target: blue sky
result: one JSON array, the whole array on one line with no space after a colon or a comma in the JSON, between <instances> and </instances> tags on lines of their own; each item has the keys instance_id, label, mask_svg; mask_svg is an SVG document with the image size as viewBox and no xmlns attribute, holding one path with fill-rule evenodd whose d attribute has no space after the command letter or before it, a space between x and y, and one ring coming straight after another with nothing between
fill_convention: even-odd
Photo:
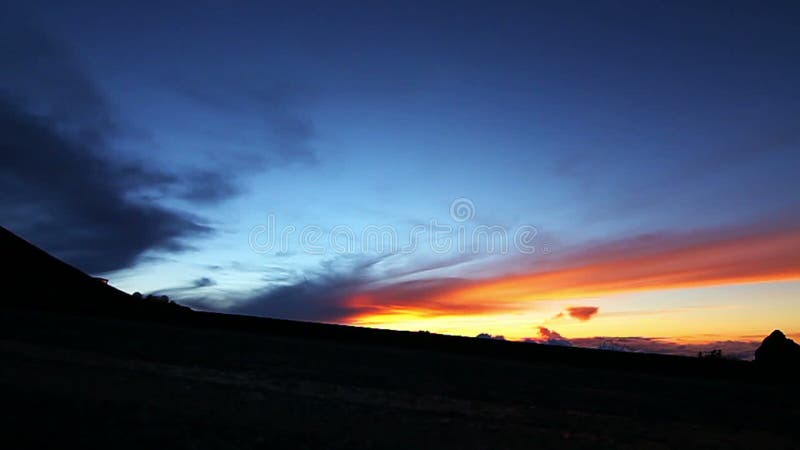
<instances>
[{"instance_id":1,"label":"blue sky","mask_svg":"<svg viewBox=\"0 0 800 450\"><path fill-rule=\"evenodd\" d=\"M391 225L404 237L413 225L436 219L454 225L448 209L456 198L470 199L476 214L467 226L500 225L510 230L529 223L556 259L587 246L625 241L640 236L757 228L765 224L796 223L800 129L800 35L797 5L792 2L561 2L554 4L523 2L376 2L196 2L166 5L156 2L30 2L10 6L5 34L3 95L14 99L10 112L48 119L49 126L106 171L113 187L93 186L65 201L34 190L6 198L4 225L90 272L104 273L126 291L164 291L202 308L225 310L280 288L365 278L367 260L372 282L433 264L441 277L478 278L529 270L547 256L540 253L519 264L519 255L435 255L429 249L389 258L376 252L312 255L293 245L284 252L253 253L248 238L272 214L279 226L318 226L326 233L339 224L358 231L369 225ZM73 212L95 190L112 191L125 210L103 209L118 225ZM86 230L77 241L58 237L59 219L71 229ZM28 208L40 204L52 214L51 220L32 219ZM45 176L28 166L30 179L42 183ZM92 227L102 228L106 241L90 237ZM120 173L133 173L139 178L122 180ZM14 182L33 186L24 176ZM270 315L270 307L252 309ZM137 219L122 219L133 210Z\"/></svg>"}]
</instances>

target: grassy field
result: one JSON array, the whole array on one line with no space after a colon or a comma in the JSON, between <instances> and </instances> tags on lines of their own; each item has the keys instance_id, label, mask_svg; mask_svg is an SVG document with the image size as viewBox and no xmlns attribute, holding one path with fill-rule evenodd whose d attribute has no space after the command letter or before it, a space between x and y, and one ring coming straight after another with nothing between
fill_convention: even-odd
<instances>
[{"instance_id":1,"label":"grassy field","mask_svg":"<svg viewBox=\"0 0 800 450\"><path fill-rule=\"evenodd\" d=\"M800 438L797 428L798 394L788 386L744 379L685 374L667 376L651 371L589 367L542 359L493 356L491 351L474 354L440 349L410 348L365 340L295 336L150 322L6 309L0 311L0 397L4 408L0 448L48 448L75 445L111 448L385 448L448 448L471 449L522 448L796 448Z\"/></svg>"}]
</instances>

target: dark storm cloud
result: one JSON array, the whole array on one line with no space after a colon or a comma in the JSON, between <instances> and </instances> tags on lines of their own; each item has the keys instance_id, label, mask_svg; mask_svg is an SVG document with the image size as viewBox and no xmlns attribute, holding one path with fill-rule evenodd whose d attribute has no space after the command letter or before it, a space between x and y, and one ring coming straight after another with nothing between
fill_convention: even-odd
<instances>
[{"instance_id":1,"label":"dark storm cloud","mask_svg":"<svg viewBox=\"0 0 800 450\"><path fill-rule=\"evenodd\" d=\"M168 172L147 168L140 164L128 164L126 165L118 165L118 176L123 183L138 187L134 193L139 197L150 200L155 200L165 197L181 199L193 204L210 204L220 202L232 197L239 193L238 189L233 183L230 176L209 170L201 170L177 173Z\"/></svg>"},{"instance_id":2,"label":"dark storm cloud","mask_svg":"<svg viewBox=\"0 0 800 450\"><path fill-rule=\"evenodd\" d=\"M221 173L208 170L204 170L177 177L171 184L177 188L176 196L195 203L213 203L222 201L231 197L238 193L238 189L231 181L231 177Z\"/></svg>"},{"instance_id":3,"label":"dark storm cloud","mask_svg":"<svg viewBox=\"0 0 800 450\"><path fill-rule=\"evenodd\" d=\"M147 250L179 251L187 248L186 238L206 234L212 231L191 215L136 199L140 193L179 185L189 193L193 190L191 181L137 164L115 163L109 151L109 142L121 128L114 120L110 108L92 81L83 75L71 51L18 18L7 15L0 19L0 82L0 207L3 225L45 249L86 271L96 273L129 267ZM213 194L200 192L192 195L208 199Z\"/></svg>"},{"instance_id":4,"label":"dark storm cloud","mask_svg":"<svg viewBox=\"0 0 800 450\"><path fill-rule=\"evenodd\" d=\"M354 255L346 255L321 262L319 271L305 274L302 279L276 286L272 283L242 301L230 311L243 314L303 320L334 322L341 321L359 312L359 308L349 303L352 296L363 290L377 278L374 269L377 264L390 257L385 255L373 257ZM270 280L276 274L266 273L264 278ZM278 271L277 275L282 277L286 275L285 271Z\"/></svg>"},{"instance_id":5,"label":"dark storm cloud","mask_svg":"<svg viewBox=\"0 0 800 450\"><path fill-rule=\"evenodd\" d=\"M455 284L465 283L464 279L439 276L432 279L416 278L423 273L430 273L458 266L478 257L477 255L461 255L425 263L401 259L402 255L387 254L378 256L344 255L321 262L319 270L305 273L302 279L287 280L285 269L265 274L264 279L270 281L278 280L289 283L277 286L272 283L254 294L242 299L228 311L243 314L303 320L333 322L344 322L360 315L378 311L392 303L407 304L415 298L425 298L447 289ZM452 305L441 305L434 301L428 301L425 306L431 310L453 311ZM365 296L363 302L358 300L361 295ZM469 310L471 305L463 305Z\"/></svg>"},{"instance_id":6,"label":"dark storm cloud","mask_svg":"<svg viewBox=\"0 0 800 450\"><path fill-rule=\"evenodd\" d=\"M187 248L182 238L207 233L211 230L188 215L152 204L140 203L129 198L129 193L143 186L119 174L118 169L85 149L84 143L71 141L58 133L58 125L51 120L27 114L5 99L0 98L0 200L4 225L40 246L86 271L101 272L129 267L145 250L156 249L176 251Z\"/></svg>"},{"instance_id":7,"label":"dark storm cloud","mask_svg":"<svg viewBox=\"0 0 800 450\"><path fill-rule=\"evenodd\" d=\"M252 315L274 317L288 319L331 322L337 322L347 318L358 312L358 308L348 305L348 299L362 289L369 280L355 276L335 275L326 277L320 277L274 288L269 288L248 298L240 305L232 308L230 312Z\"/></svg>"}]
</instances>

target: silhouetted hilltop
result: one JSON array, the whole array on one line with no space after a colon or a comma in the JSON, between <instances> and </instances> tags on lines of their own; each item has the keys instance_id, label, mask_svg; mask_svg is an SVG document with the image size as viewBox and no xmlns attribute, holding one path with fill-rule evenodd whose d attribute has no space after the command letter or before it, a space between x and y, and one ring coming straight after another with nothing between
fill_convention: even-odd
<instances>
[{"instance_id":1,"label":"silhouetted hilltop","mask_svg":"<svg viewBox=\"0 0 800 450\"><path fill-rule=\"evenodd\" d=\"M766 338L755 352L755 362L761 366L773 369L795 369L800 368L800 346L792 340L788 338L779 330L775 330Z\"/></svg>"},{"instance_id":2,"label":"silhouetted hilltop","mask_svg":"<svg viewBox=\"0 0 800 450\"><path fill-rule=\"evenodd\" d=\"M2 285L7 294L0 299L3 306L19 307L83 313L107 313L126 316L137 316L147 312L188 309L171 303L148 301L136 298L107 284L106 280L93 277L51 255L13 233L4 227L0 227L0 246L3 250Z\"/></svg>"}]
</instances>

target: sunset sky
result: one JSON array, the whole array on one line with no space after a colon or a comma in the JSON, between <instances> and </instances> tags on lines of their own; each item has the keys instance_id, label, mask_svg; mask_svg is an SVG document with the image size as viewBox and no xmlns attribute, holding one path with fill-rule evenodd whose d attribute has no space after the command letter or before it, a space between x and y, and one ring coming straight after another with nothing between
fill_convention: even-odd
<instances>
[{"instance_id":1,"label":"sunset sky","mask_svg":"<svg viewBox=\"0 0 800 450\"><path fill-rule=\"evenodd\" d=\"M471 336L481 333L592 346L605 341L654 351L725 340L734 352L778 329L800 338L800 5L796 2L689 2L643 1L531 2L193 2L174 7L160 2L32 2L0 7L0 196L2 225L59 257L129 292L158 292L198 309Z\"/></svg>"}]
</instances>

